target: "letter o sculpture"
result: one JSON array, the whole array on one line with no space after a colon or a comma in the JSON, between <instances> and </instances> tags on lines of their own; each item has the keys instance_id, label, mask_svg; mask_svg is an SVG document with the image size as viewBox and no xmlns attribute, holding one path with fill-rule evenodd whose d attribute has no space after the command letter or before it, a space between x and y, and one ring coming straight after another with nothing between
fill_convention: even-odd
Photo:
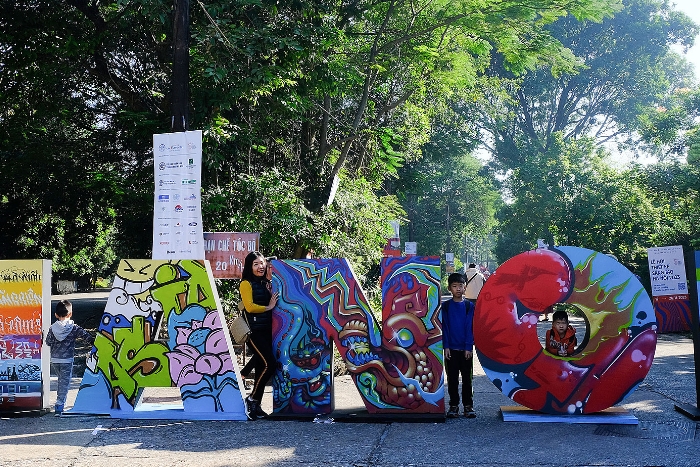
<instances>
[{"instance_id":1,"label":"letter o sculpture","mask_svg":"<svg viewBox=\"0 0 700 467\"><path fill-rule=\"evenodd\" d=\"M643 380L651 367L657 340L655 315L648 295L636 277L612 257L587 249L575 247L557 247L552 249L537 249L520 254L503 263L486 282L479 296L474 317L475 343L480 362L490 380L507 396L521 405L540 412L567 415L596 413L623 401ZM566 357L555 356L544 350L538 339L537 326L539 316L547 307L559 303L572 304L584 313L588 329L586 336L576 335L580 344L576 354Z\"/></svg>"}]
</instances>

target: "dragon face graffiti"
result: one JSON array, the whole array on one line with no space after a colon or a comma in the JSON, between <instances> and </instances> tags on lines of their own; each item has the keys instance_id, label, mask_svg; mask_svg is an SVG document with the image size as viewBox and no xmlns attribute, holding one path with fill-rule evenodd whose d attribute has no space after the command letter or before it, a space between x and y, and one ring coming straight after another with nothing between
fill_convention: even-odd
<instances>
[{"instance_id":1,"label":"dragon face graffiti","mask_svg":"<svg viewBox=\"0 0 700 467\"><path fill-rule=\"evenodd\" d=\"M444 413L444 394L442 382L442 335L439 320L439 263L437 258L413 258L389 258L382 263L384 328L380 328L347 261L341 259L273 261L273 282L281 294L273 337L281 364L275 382L275 410L297 413L318 413L331 411L330 400L331 377L330 340L335 343L362 396L368 411L372 413L383 412Z\"/></svg>"},{"instance_id":2,"label":"dragon face graffiti","mask_svg":"<svg viewBox=\"0 0 700 467\"><path fill-rule=\"evenodd\" d=\"M283 293L284 307L278 306L273 325L273 342L276 359L279 363L278 370L273 378L273 393L275 413L317 414L333 411L331 394L332 376L332 366L331 347L327 334L318 324L321 320L322 314L320 306L314 306L298 294L299 289L285 287ZM273 281L279 285L279 276L274 276Z\"/></svg>"}]
</instances>

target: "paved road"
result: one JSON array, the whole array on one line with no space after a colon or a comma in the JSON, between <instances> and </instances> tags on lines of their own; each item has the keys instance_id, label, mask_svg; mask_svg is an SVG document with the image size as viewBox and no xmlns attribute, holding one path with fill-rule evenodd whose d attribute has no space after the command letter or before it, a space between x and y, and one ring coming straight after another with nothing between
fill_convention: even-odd
<instances>
[{"instance_id":1,"label":"paved road","mask_svg":"<svg viewBox=\"0 0 700 467\"><path fill-rule=\"evenodd\" d=\"M58 295L52 295L51 299L52 307L52 321L56 320L53 313L58 302L64 299L71 301L73 308L73 320L82 327L90 329L96 329L104 310L109 294L109 290L97 290L89 292Z\"/></svg>"},{"instance_id":2,"label":"paved road","mask_svg":"<svg viewBox=\"0 0 700 467\"><path fill-rule=\"evenodd\" d=\"M502 395L487 378L479 364L475 365L475 407L479 416L475 419L452 419L442 423L344 423L320 424L307 421L206 422L115 420L102 417L53 417L0 419L0 466L92 466L195 466L200 467L253 466L414 466L421 467L466 465L471 466L700 466L700 438L697 424L673 409L676 402L696 404L693 341L681 335L661 335L655 359L646 381L621 405L640 420L637 426L580 424L503 422L499 407L514 404ZM343 377L336 380L336 408L359 404L359 397L349 378ZM74 400L79 380L75 380L68 403ZM268 411L271 397L267 394L264 401Z\"/></svg>"}]
</instances>

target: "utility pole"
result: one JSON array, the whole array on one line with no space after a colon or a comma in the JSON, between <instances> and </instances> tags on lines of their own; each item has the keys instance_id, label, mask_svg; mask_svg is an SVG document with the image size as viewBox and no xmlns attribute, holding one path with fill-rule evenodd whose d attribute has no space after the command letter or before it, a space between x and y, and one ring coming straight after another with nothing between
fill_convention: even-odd
<instances>
[{"instance_id":1,"label":"utility pole","mask_svg":"<svg viewBox=\"0 0 700 467\"><path fill-rule=\"evenodd\" d=\"M172 82L172 116L171 127L173 132L181 132L186 131L189 127L188 109L189 104L189 22L190 0L175 0L175 7L173 20L173 59Z\"/></svg>"}]
</instances>

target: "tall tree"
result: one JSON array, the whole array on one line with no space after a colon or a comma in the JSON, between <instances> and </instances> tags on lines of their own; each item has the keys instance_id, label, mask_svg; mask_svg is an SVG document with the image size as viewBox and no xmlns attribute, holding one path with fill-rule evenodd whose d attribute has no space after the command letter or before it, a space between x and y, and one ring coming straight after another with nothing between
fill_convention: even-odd
<instances>
[{"instance_id":1,"label":"tall tree","mask_svg":"<svg viewBox=\"0 0 700 467\"><path fill-rule=\"evenodd\" d=\"M484 70L494 52L501 54L505 68L518 74L544 60L564 67L571 58L545 27L563 15L600 20L620 6L616 0L476 0L407 2L403 0L350 1L333 4L316 0L271 2L227 1L215 0L193 4L191 15L191 128L203 128L206 142L204 192L229 189L243 172L258 178L276 168L285 178L290 175L304 203L308 224L314 225L327 214L325 206L337 174L344 193L371 193L407 159L415 158L430 136L432 116L450 90L470 85ZM27 167L28 175L3 171L11 181L1 188L4 209L13 216L32 200L17 193L42 193L58 179L80 202L62 204L61 222L81 218L77 209L85 202L90 208L85 225L103 242L109 231L120 241L112 244L120 255L147 255L150 247L151 135L171 130L169 73L172 65L171 2L162 0L102 1L98 0L20 1L3 3L0 17L2 154L4 166L18 171ZM19 221L2 231L8 256L23 251L21 245L49 245L53 252L65 249L58 239L32 231L32 219L15 216ZM43 197L35 204L37 216L44 218L58 198ZM299 235L285 253L290 256L315 240ZM212 218L225 219L226 202L207 207ZM62 131L68 152L51 145ZM226 226L235 230L239 224L230 217ZM355 235L365 235L363 229L347 229ZM353 205L338 203L338 210ZM369 207L379 199L375 193Z\"/></svg>"},{"instance_id":2,"label":"tall tree","mask_svg":"<svg viewBox=\"0 0 700 467\"><path fill-rule=\"evenodd\" d=\"M654 245L661 227L662 211L656 203L649 187L637 182L635 175L627 171L619 172L609 166L604 150L596 149L592 139L565 140L561 135L555 135L551 148L545 153L535 150L524 155L525 161L507 181L508 193L513 201L505 206L498 214L501 234L495 251L501 261L521 252L533 248L537 238L543 238L555 244L579 246L615 255L622 263L637 267L643 262L647 247Z\"/></svg>"},{"instance_id":3,"label":"tall tree","mask_svg":"<svg viewBox=\"0 0 700 467\"><path fill-rule=\"evenodd\" d=\"M460 257L465 248L465 238L484 238L494 225L494 215L501 201L496 180L482 163L470 154L473 144L469 144L468 128L460 128L454 122L437 126L430 141L423 148L424 156L418 160L409 162L398 171L399 178L391 184L407 213L407 223L402 236L418 243L419 254L432 255L441 255L447 252L456 252Z\"/></svg>"},{"instance_id":4,"label":"tall tree","mask_svg":"<svg viewBox=\"0 0 700 467\"><path fill-rule=\"evenodd\" d=\"M692 73L687 64L683 64L671 50L673 43L689 47L700 30L685 14L674 10L667 0L630 0L621 11L599 23L588 21L579 22L570 16L562 18L549 26L550 32L581 60L575 72L547 65L540 66L535 72L520 78L514 76L496 60L492 67L492 72L511 81L504 93L494 94L482 115L483 130L491 135L493 143L490 147L496 159L505 169L518 167L524 162L525 146L546 153L555 143L556 134L561 134L566 140L591 136L599 146L633 136L642 126L640 118L649 108L656 108L665 94L672 90L688 86Z\"/></svg>"}]
</instances>

